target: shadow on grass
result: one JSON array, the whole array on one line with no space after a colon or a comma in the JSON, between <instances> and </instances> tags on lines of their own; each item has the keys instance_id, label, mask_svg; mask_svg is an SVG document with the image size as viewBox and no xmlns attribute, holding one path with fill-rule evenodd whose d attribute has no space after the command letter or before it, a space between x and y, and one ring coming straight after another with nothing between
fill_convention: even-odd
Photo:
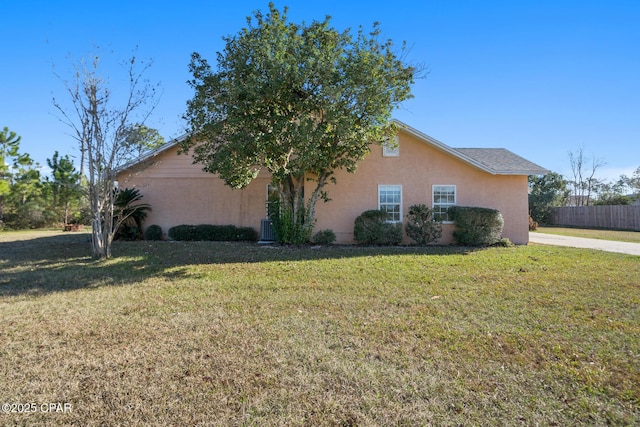
<instances>
[{"instance_id":1,"label":"shadow on grass","mask_svg":"<svg viewBox=\"0 0 640 427\"><path fill-rule=\"evenodd\" d=\"M447 246L415 247L408 246L394 247L330 246L326 247L313 246L293 247L274 245L260 245L253 243L209 242L174 242L164 241L114 242L112 249L113 258L106 261L96 261L90 255L89 234L61 234L30 239L0 242L0 296L39 295L56 292L105 286L122 286L134 284L151 277L161 277L170 280L178 280L187 276L197 278L188 266L202 264L252 263L267 262L318 260L373 256L407 255L412 254L439 256L466 254L479 249L475 248Z\"/></svg>"}]
</instances>

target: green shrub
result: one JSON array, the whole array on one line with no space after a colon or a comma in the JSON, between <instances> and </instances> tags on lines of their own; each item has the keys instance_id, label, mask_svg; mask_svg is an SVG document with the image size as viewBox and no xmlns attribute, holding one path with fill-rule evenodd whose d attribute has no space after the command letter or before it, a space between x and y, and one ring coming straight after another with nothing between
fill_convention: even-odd
<instances>
[{"instance_id":1,"label":"green shrub","mask_svg":"<svg viewBox=\"0 0 640 427\"><path fill-rule=\"evenodd\" d=\"M405 226L405 230L408 237L415 241L419 245L425 245L437 241L442 235L442 223L434 220L433 210L423 204L413 205L408 209L407 222Z\"/></svg>"},{"instance_id":2,"label":"green shrub","mask_svg":"<svg viewBox=\"0 0 640 427\"><path fill-rule=\"evenodd\" d=\"M354 239L361 244L390 245L396 245L401 243L402 239L402 223L387 223L388 213L380 210L369 210L364 212L354 220Z\"/></svg>"},{"instance_id":3,"label":"green shrub","mask_svg":"<svg viewBox=\"0 0 640 427\"><path fill-rule=\"evenodd\" d=\"M507 238L503 238L494 244L494 246L499 247L511 247L516 246Z\"/></svg>"},{"instance_id":4,"label":"green shrub","mask_svg":"<svg viewBox=\"0 0 640 427\"><path fill-rule=\"evenodd\" d=\"M462 207L456 206L449 209L450 218L455 222L455 228L453 235L458 244L466 246L489 246L498 243L501 239L502 231L504 223L501 213L494 209L475 207Z\"/></svg>"},{"instance_id":5,"label":"green shrub","mask_svg":"<svg viewBox=\"0 0 640 427\"><path fill-rule=\"evenodd\" d=\"M196 226L195 234L197 240L206 241L234 241L243 240L238 238L237 233L238 228L232 225L220 225L202 224Z\"/></svg>"},{"instance_id":6,"label":"green shrub","mask_svg":"<svg viewBox=\"0 0 640 427\"><path fill-rule=\"evenodd\" d=\"M127 241L140 240L143 238L143 234L140 228L135 225L122 223L114 236L114 240L123 240Z\"/></svg>"},{"instance_id":7,"label":"green shrub","mask_svg":"<svg viewBox=\"0 0 640 427\"><path fill-rule=\"evenodd\" d=\"M200 241L212 241L221 240L216 238L217 234L217 226L212 225L208 224L201 224L195 226L194 231L195 240Z\"/></svg>"},{"instance_id":8,"label":"green shrub","mask_svg":"<svg viewBox=\"0 0 640 427\"><path fill-rule=\"evenodd\" d=\"M162 230L160 226L154 224L150 226L145 230L144 237L145 240L162 240Z\"/></svg>"},{"instance_id":9,"label":"green shrub","mask_svg":"<svg viewBox=\"0 0 640 427\"><path fill-rule=\"evenodd\" d=\"M254 241L258 239L258 234L256 230L250 227L237 227L233 225L220 225L203 224L199 225L180 225L169 228L168 235L172 240L189 241Z\"/></svg>"},{"instance_id":10,"label":"green shrub","mask_svg":"<svg viewBox=\"0 0 640 427\"><path fill-rule=\"evenodd\" d=\"M334 243L336 239L336 235L335 234L332 230L328 229L319 231L314 235L313 240L314 243L324 245L328 245Z\"/></svg>"},{"instance_id":11,"label":"green shrub","mask_svg":"<svg viewBox=\"0 0 640 427\"><path fill-rule=\"evenodd\" d=\"M222 226L221 233L224 237L223 241L258 241L259 234L254 228L250 227L238 227L231 225L226 226Z\"/></svg>"},{"instance_id":12,"label":"green shrub","mask_svg":"<svg viewBox=\"0 0 640 427\"><path fill-rule=\"evenodd\" d=\"M114 236L114 240L139 240L143 238L143 224L148 212L152 210L150 205L139 202L143 197L139 189L132 188L116 189L114 204L114 224L118 224L121 218L125 218L124 220L115 231Z\"/></svg>"},{"instance_id":13,"label":"green shrub","mask_svg":"<svg viewBox=\"0 0 640 427\"><path fill-rule=\"evenodd\" d=\"M192 241L196 240L196 226L192 225L180 225L172 227L168 230L168 237L173 240L184 241Z\"/></svg>"},{"instance_id":14,"label":"green shrub","mask_svg":"<svg viewBox=\"0 0 640 427\"><path fill-rule=\"evenodd\" d=\"M307 243L311 240L312 233L314 224L307 224L306 221L307 216L305 211L299 211L295 216L290 205L286 204L281 204L277 198L273 198L270 202L270 212L269 217L271 220L276 242L283 244L290 244L299 245ZM297 214L297 220L295 217Z\"/></svg>"}]
</instances>

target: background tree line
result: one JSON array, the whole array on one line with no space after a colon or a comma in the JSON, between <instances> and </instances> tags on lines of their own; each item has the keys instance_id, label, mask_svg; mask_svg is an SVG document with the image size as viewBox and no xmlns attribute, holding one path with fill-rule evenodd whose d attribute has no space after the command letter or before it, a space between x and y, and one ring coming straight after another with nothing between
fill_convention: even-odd
<instances>
[{"instance_id":1,"label":"background tree line","mask_svg":"<svg viewBox=\"0 0 640 427\"><path fill-rule=\"evenodd\" d=\"M20 150L21 137L6 127L0 133L0 228L36 228L71 222L83 223L82 180L71 159L66 155L61 157L57 151L46 161L51 171L51 176L43 176L41 172L42 166L34 161L29 154Z\"/></svg>"},{"instance_id":2,"label":"background tree line","mask_svg":"<svg viewBox=\"0 0 640 427\"><path fill-rule=\"evenodd\" d=\"M600 158L586 156L583 148L569 152L569 161L571 168L571 177L565 177L557 173L553 172L543 176L529 176L529 204L530 214L533 220L541 224L549 224L551 208L566 206L615 205L629 205L640 198L640 166L629 176L622 174L616 181L607 181L597 177L597 173L606 163Z\"/></svg>"},{"instance_id":3,"label":"background tree line","mask_svg":"<svg viewBox=\"0 0 640 427\"><path fill-rule=\"evenodd\" d=\"M21 137L15 132L5 126L0 132L0 229L17 229L50 227L65 224L90 224L91 214L88 196L89 192L87 179L76 167L72 159L67 155L61 156L57 150L46 162L50 171L47 176L42 173L43 166L33 160L30 154L21 151L20 147ZM128 127L123 137L123 143L132 146L132 156L136 156L147 150L154 149L165 142L156 130L139 124L135 124Z\"/></svg>"}]
</instances>

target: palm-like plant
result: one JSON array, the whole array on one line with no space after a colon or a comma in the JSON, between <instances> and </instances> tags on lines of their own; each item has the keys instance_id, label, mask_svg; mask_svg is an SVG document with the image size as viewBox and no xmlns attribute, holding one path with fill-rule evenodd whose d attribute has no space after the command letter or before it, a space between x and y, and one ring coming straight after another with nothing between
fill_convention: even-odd
<instances>
[{"instance_id":1,"label":"palm-like plant","mask_svg":"<svg viewBox=\"0 0 640 427\"><path fill-rule=\"evenodd\" d=\"M143 196L138 189L125 188L121 190L117 190L114 205L114 228L116 231L114 239L125 239L134 240L142 237L142 224L147 215L148 211L152 210L150 205L143 203L135 203L141 200Z\"/></svg>"}]
</instances>

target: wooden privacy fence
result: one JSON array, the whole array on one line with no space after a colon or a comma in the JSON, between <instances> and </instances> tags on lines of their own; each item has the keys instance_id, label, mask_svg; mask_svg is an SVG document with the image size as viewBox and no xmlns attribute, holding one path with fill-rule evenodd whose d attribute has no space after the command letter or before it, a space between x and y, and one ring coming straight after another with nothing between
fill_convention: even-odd
<instances>
[{"instance_id":1,"label":"wooden privacy fence","mask_svg":"<svg viewBox=\"0 0 640 427\"><path fill-rule=\"evenodd\" d=\"M613 205L609 206L589 206L552 208L551 217L551 221L552 225L576 227L589 228L595 228L640 231L640 206L624 206Z\"/></svg>"}]
</instances>

